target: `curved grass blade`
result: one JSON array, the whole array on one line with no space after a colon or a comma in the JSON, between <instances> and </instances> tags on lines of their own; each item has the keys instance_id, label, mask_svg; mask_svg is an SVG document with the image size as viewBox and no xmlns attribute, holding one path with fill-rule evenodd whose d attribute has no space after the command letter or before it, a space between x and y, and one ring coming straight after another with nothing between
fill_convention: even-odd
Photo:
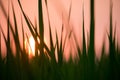
<instances>
[{"instance_id":1,"label":"curved grass blade","mask_svg":"<svg viewBox=\"0 0 120 80\"><path fill-rule=\"evenodd\" d=\"M28 19L28 18L24 12L21 4L19 0L18 1L19 5L23 15L26 22L30 31L34 38L36 36L31 25L29 20Z\"/></svg>"}]
</instances>

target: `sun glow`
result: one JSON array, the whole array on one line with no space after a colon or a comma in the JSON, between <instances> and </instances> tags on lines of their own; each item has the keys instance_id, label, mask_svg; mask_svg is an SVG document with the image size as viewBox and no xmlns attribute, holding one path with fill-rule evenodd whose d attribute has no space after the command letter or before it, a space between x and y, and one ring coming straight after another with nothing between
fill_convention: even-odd
<instances>
[{"instance_id":1,"label":"sun glow","mask_svg":"<svg viewBox=\"0 0 120 80\"><path fill-rule=\"evenodd\" d=\"M29 53L29 57L31 57L35 56L35 41L33 37L31 35L28 40L27 38L25 41L25 48L28 53Z\"/></svg>"},{"instance_id":2,"label":"sun glow","mask_svg":"<svg viewBox=\"0 0 120 80\"><path fill-rule=\"evenodd\" d=\"M36 44L35 46L35 41L33 37L34 36L30 36L30 37L25 39L25 49L28 54L29 58L31 58L35 56L35 51L36 49L35 48ZM37 37L38 44L40 44L40 39ZM45 38L44 40L47 46L48 42L47 44L47 39ZM38 54L39 56L40 52L38 49ZM44 51L46 52L45 48ZM48 55L47 55L48 57L50 56Z\"/></svg>"}]
</instances>

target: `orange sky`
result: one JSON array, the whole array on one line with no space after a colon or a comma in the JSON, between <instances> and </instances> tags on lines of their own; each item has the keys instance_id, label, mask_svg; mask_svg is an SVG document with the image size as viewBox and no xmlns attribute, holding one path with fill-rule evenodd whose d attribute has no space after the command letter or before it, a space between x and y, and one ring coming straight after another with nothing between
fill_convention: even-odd
<instances>
[{"instance_id":1,"label":"orange sky","mask_svg":"<svg viewBox=\"0 0 120 80\"><path fill-rule=\"evenodd\" d=\"M64 22L66 27L67 27L68 23L67 21L70 4L71 2L69 1L72 1L72 6L71 10L70 23L74 29L76 33L77 39L79 41L79 45L83 44L82 43L82 2L84 1L85 15L85 33L86 35L88 31L89 33L89 20L90 22L89 13L89 2L90 0L48 0L48 8L50 19L50 20L52 31L55 40L55 30L56 28L59 35L60 37L61 27L62 22ZM106 43L108 46L108 41L106 33L110 31L108 31L109 25L109 1L111 0L95 0L95 43L97 54L100 54L101 47L103 42L103 37L105 36ZM20 0L22 4L23 8L25 12L29 17L34 24L35 17L36 18L38 17L37 0ZM114 26L116 22L117 32L117 37L119 41L120 39L120 37L118 35L120 34L119 30L120 32L120 0L113 0L113 24ZM44 14L44 18L45 34L45 38L49 39L48 30L49 32L48 24L48 20L47 16L46 11L44 0L43 0ZM16 0L12 0L14 3L15 9L17 16L17 22L19 23L19 27L21 22L22 21L18 21L20 20L20 16L21 12L19 11L18 2L17 4ZM1 9L0 7L0 23L6 34L6 22ZM7 11L8 1L9 0L0 0L3 2L6 9ZM26 32L26 33L30 35L27 27L25 26L27 26L24 21L24 28ZM19 29L21 33L21 26ZM62 15L63 13L63 17L62 19ZM11 20L12 20L12 16L11 16ZM22 37L22 35L19 36ZM69 28L70 30L70 25ZM68 44L69 46L69 41ZM12 10L11 11L12 13ZM86 37L87 39L87 36ZM120 41L119 42L120 44ZM3 49L4 51L4 48Z\"/></svg>"}]
</instances>

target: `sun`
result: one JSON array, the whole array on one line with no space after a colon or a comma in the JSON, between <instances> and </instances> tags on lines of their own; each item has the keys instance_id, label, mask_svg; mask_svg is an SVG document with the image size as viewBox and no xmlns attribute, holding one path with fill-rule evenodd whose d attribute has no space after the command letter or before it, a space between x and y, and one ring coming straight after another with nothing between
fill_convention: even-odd
<instances>
[{"instance_id":1,"label":"sun","mask_svg":"<svg viewBox=\"0 0 120 80\"><path fill-rule=\"evenodd\" d=\"M28 37L30 38L26 38L24 44L25 42L25 49L28 54L29 58L31 58L35 56L35 51L36 53L35 49L36 50L35 48L36 44L35 46L35 41L33 37L33 36ZM37 40L40 45L40 40L38 36L37 39ZM46 37L44 40L46 44L48 44L47 41ZM38 49L38 51L38 56L40 53ZM45 48L44 51L46 51Z\"/></svg>"},{"instance_id":2,"label":"sun","mask_svg":"<svg viewBox=\"0 0 120 80\"><path fill-rule=\"evenodd\" d=\"M28 40L27 38L25 41L25 48L27 52L29 55L29 57L31 57L35 56L35 41L33 37L31 35Z\"/></svg>"}]
</instances>

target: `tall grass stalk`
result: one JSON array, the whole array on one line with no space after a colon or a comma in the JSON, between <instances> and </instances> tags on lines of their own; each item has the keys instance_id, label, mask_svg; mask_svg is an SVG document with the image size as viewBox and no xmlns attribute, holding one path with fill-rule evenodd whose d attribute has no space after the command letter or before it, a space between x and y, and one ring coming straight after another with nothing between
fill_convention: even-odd
<instances>
[{"instance_id":1,"label":"tall grass stalk","mask_svg":"<svg viewBox=\"0 0 120 80\"><path fill-rule=\"evenodd\" d=\"M94 16L94 0L90 0L90 41L88 51L88 57L89 61L88 59L89 63L89 69L90 67L89 72L89 78L92 78L90 79L94 80L95 75L94 74L95 69L94 71L95 68L95 58L94 45L94 41L95 43L94 39L95 31L95 26L94 21L95 23Z\"/></svg>"},{"instance_id":2,"label":"tall grass stalk","mask_svg":"<svg viewBox=\"0 0 120 80\"><path fill-rule=\"evenodd\" d=\"M41 37L40 36L41 40L40 47L41 48L40 52L41 54L41 58L43 58L44 51L43 47L44 49L44 43L43 45L44 39L44 28L43 21L43 17L42 4L42 0L38 0L38 8L39 14L38 12L39 16L39 33ZM44 0L44 1L45 1L46 0Z\"/></svg>"}]
</instances>

